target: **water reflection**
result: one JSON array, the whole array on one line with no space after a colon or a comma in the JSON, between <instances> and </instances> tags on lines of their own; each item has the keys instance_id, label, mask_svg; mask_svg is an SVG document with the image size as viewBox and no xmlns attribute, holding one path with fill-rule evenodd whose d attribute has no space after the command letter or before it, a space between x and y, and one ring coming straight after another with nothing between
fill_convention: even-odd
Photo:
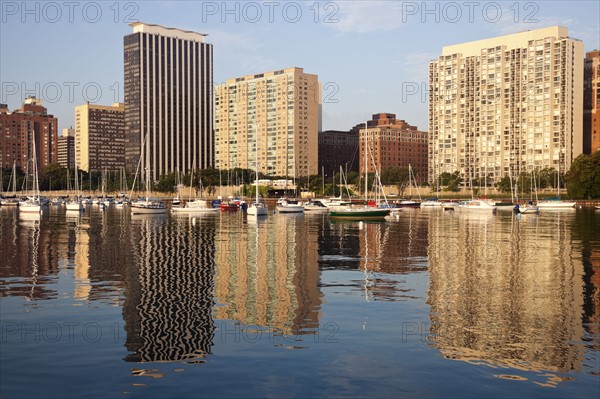
<instances>
[{"instance_id":1,"label":"water reflection","mask_svg":"<svg viewBox=\"0 0 600 399\"><path fill-rule=\"evenodd\" d=\"M428 297L431 310L430 343L449 359L529 371L550 371L541 383L553 385L559 380L555 374L581 369L584 358L584 346L573 343L580 342L583 336L582 318L583 298L583 265L570 229L573 216L560 213L522 218L509 215L502 218L477 215L457 214L450 217L441 213L429 219L429 238L430 286Z\"/></svg>"},{"instance_id":2,"label":"water reflection","mask_svg":"<svg viewBox=\"0 0 600 399\"><path fill-rule=\"evenodd\" d=\"M318 286L319 277L317 236L305 227L306 219L294 215L277 215L268 221L249 217L243 230L232 229L228 226L220 229L215 242L216 272L215 296L220 305L215 310L215 318L220 319L235 319L245 324L273 328L277 333L298 335L318 332L319 314L322 298Z\"/></svg>"},{"instance_id":3,"label":"water reflection","mask_svg":"<svg viewBox=\"0 0 600 399\"><path fill-rule=\"evenodd\" d=\"M408 274L416 272L423 272L427 270L427 219L418 216L417 212L411 211L406 211L398 222L389 223L348 221L334 221L329 223L330 230L325 230L324 242L321 247L321 266L325 269L348 269L362 271L364 276L361 280L355 280L356 289L363 291L366 301L377 300L396 301L414 298L411 293L415 289L408 286L404 280L399 279L398 275Z\"/></svg>"},{"instance_id":4,"label":"water reflection","mask_svg":"<svg viewBox=\"0 0 600 399\"><path fill-rule=\"evenodd\" d=\"M132 218L128 244L132 255L126 265L126 294L123 306L123 316L127 333L126 348L131 352L124 360L135 362L177 361L200 362L211 351L214 328L211 312L213 304L213 287L215 223L195 225L184 219L175 218L169 223L162 217L139 215L143 217Z\"/></svg>"},{"instance_id":5,"label":"water reflection","mask_svg":"<svg viewBox=\"0 0 600 399\"><path fill-rule=\"evenodd\" d=\"M59 293L55 290L47 288L46 283L53 280L58 272L58 263L57 244L59 237L53 235L51 230L41 228L42 215L36 214L18 213L18 209L1 209L0 228L0 250L2 261L0 269L0 296L21 296L29 300L55 299Z\"/></svg>"},{"instance_id":6,"label":"water reflection","mask_svg":"<svg viewBox=\"0 0 600 399\"><path fill-rule=\"evenodd\" d=\"M600 299L598 218L582 212L514 216L507 214L492 216L428 211L404 211L399 221L381 223L331 222L326 215L272 215L258 219L235 213L195 216L132 216L123 210L88 207L84 213L71 215L56 209L32 220L20 217L18 211L0 209L0 287L5 331L14 331L1 351L13 380L8 392L18 392L17 373L30 382L33 368L37 379L48 384L47 367L59 357L65 367L85 369L81 374L129 383L132 374L158 378L173 370L191 371L151 382L154 390L179 381L187 394L199 373L216 382L205 390L211 394L228 382L223 370L233 370L242 357L255 372L242 370L249 386L269 373L275 384L257 385L256 396L310 394L296 371L302 367L316 392L372 392L382 385L381 375L388 375L381 392L420 392L440 369L447 369L450 359L490 366L498 378L528 379L551 387L566 377L579 379L577 384L560 384L592 392L589 374L598 373L597 359ZM38 342L24 342L17 329L23 322L34 328L37 322L61 326L72 321L117 327L93 345L79 334L61 348L40 329ZM249 342L221 339L236 328L286 334L286 339L266 339ZM405 320L426 326L427 342L401 342L398 334ZM165 362L204 363L213 352L224 355L201 367L182 365L136 365L123 362ZM509 383L481 378L481 368L472 368L461 377L505 388ZM350 352L352 359L371 359L370 372L365 375L361 364L339 367ZM295 350L297 340L312 350L282 352L277 345ZM81 388L80 396L106 395L105 385L91 393ZM444 392L441 382L425 394ZM524 396L532 390L509 385ZM471 388L454 387L455 392L466 394ZM346 389L334 381L350 381ZM35 352L36 362L23 355ZM447 371L440 381L454 375ZM406 360L400 368L397 358ZM404 380L395 377L407 372Z\"/></svg>"}]
</instances>

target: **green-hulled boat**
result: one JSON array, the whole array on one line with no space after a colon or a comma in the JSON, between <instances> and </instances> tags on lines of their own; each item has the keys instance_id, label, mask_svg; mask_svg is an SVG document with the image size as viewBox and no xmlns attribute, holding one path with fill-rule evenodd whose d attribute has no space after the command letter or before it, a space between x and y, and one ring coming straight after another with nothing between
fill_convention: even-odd
<instances>
[{"instance_id":1,"label":"green-hulled boat","mask_svg":"<svg viewBox=\"0 0 600 399\"><path fill-rule=\"evenodd\" d=\"M379 219L383 220L390 213L391 209L381 208L376 208L364 207L352 208L348 207L329 211L328 216L334 218L340 218L360 220L375 220Z\"/></svg>"}]
</instances>

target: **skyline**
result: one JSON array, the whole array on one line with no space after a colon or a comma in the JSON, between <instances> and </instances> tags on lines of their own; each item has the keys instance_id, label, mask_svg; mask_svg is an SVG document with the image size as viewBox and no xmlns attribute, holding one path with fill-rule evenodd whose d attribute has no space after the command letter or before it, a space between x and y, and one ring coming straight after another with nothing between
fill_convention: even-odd
<instances>
[{"instance_id":1,"label":"skyline","mask_svg":"<svg viewBox=\"0 0 600 399\"><path fill-rule=\"evenodd\" d=\"M123 101L123 37L130 33L129 22L138 21L207 34L206 42L214 45L214 86L234 77L297 66L318 75L323 87L323 130L345 130L379 112L393 113L422 130L428 130L427 115L428 64L439 56L445 46L554 25L567 26L570 37L582 40L585 52L600 48L600 7L597 2L586 1L564 4L557 2L392 2L388 1L256 2L231 2L193 1L172 3L158 2L73 2L69 3L5 2L0 3L0 103L7 103L10 111L19 108L27 94L44 99L49 112L59 119L59 131L74 125L74 107L89 101L103 106Z\"/></svg>"}]
</instances>

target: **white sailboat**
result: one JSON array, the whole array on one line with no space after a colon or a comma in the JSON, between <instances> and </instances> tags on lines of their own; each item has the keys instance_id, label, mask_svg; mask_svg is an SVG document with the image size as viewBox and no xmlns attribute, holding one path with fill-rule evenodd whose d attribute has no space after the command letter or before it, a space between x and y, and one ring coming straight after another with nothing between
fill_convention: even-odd
<instances>
[{"instance_id":1,"label":"white sailboat","mask_svg":"<svg viewBox=\"0 0 600 399\"><path fill-rule=\"evenodd\" d=\"M280 198L276 204L276 210L280 213L304 213L304 207L295 200L290 200L286 198Z\"/></svg>"},{"instance_id":2,"label":"white sailboat","mask_svg":"<svg viewBox=\"0 0 600 399\"><path fill-rule=\"evenodd\" d=\"M79 189L78 176L77 164L75 162L75 192L76 194L74 198L70 198L66 203L66 211L74 211L79 212L84 210L83 205L81 199L81 194Z\"/></svg>"},{"instance_id":3,"label":"white sailboat","mask_svg":"<svg viewBox=\"0 0 600 399\"><path fill-rule=\"evenodd\" d=\"M39 186L38 169L37 163L36 148L34 140L32 140L33 154L33 159L31 160L33 165L33 195L29 197L25 201L21 201L19 205L20 212L27 213L41 213L41 206Z\"/></svg>"},{"instance_id":4,"label":"white sailboat","mask_svg":"<svg viewBox=\"0 0 600 399\"><path fill-rule=\"evenodd\" d=\"M540 211L539 206L535 205L534 206L533 199L532 197L529 202L525 205L523 205L517 204L515 208L522 214L528 214L539 213ZM536 203L539 202L537 198L538 194L537 193L537 184L535 178L535 176L532 171L532 175L530 191L533 192L532 188L533 189L535 189Z\"/></svg>"},{"instance_id":5,"label":"white sailboat","mask_svg":"<svg viewBox=\"0 0 600 399\"><path fill-rule=\"evenodd\" d=\"M162 201L156 200L150 198L150 192L149 183L150 175L148 169L146 169L146 177L145 182L146 190L146 194L145 198L139 200L131 203L131 212L133 215L140 214L165 214L167 211L166 205Z\"/></svg>"},{"instance_id":6,"label":"white sailboat","mask_svg":"<svg viewBox=\"0 0 600 399\"><path fill-rule=\"evenodd\" d=\"M367 123L365 123L365 148L364 167L365 171L364 182L365 186L364 197L365 204L356 206L350 205L337 207L329 210L328 216L334 218L340 218L358 220L385 220L385 217L389 215L392 209L388 208L383 208L371 207L366 204L368 199L368 155L367 157L368 149L368 134Z\"/></svg>"},{"instance_id":7,"label":"white sailboat","mask_svg":"<svg viewBox=\"0 0 600 399\"><path fill-rule=\"evenodd\" d=\"M181 206L180 185L181 187L180 180L180 173L179 169L177 169L176 176L176 185L177 193L176 197L172 199L172 207L173 209L177 207Z\"/></svg>"},{"instance_id":8,"label":"white sailboat","mask_svg":"<svg viewBox=\"0 0 600 399\"><path fill-rule=\"evenodd\" d=\"M0 206L19 206L19 200L16 194L16 161L13 161L13 167L10 179L8 185L7 190L12 184L12 195L8 197L2 197L0 200Z\"/></svg>"},{"instance_id":9,"label":"white sailboat","mask_svg":"<svg viewBox=\"0 0 600 399\"><path fill-rule=\"evenodd\" d=\"M401 200L396 203L396 207L401 208L419 208L422 202L420 192L411 165L409 163L408 167L409 171L408 176L409 174L409 199L405 200ZM419 201L412 200L412 191L413 183L414 181L414 186L419 198Z\"/></svg>"},{"instance_id":10,"label":"white sailboat","mask_svg":"<svg viewBox=\"0 0 600 399\"><path fill-rule=\"evenodd\" d=\"M179 206L173 207L171 210L176 213L215 213L219 211L219 208L213 208L211 204L207 200L200 198L196 198L187 202L183 207ZM190 180L190 192L189 197L192 198L193 174L193 168L192 170ZM203 190L201 178L199 178L200 186L201 194Z\"/></svg>"},{"instance_id":11,"label":"white sailboat","mask_svg":"<svg viewBox=\"0 0 600 399\"><path fill-rule=\"evenodd\" d=\"M484 200L478 200L474 199L469 201L459 202L457 206L454 207L455 210L466 212L493 213L497 212L496 211L497 207Z\"/></svg>"},{"instance_id":12,"label":"white sailboat","mask_svg":"<svg viewBox=\"0 0 600 399\"><path fill-rule=\"evenodd\" d=\"M255 194L255 201L250 204L247 209L247 215L252 216L266 216L268 213L267 206L259 201L259 188L258 183L259 179L258 172L258 158L256 161L256 165Z\"/></svg>"},{"instance_id":13,"label":"white sailboat","mask_svg":"<svg viewBox=\"0 0 600 399\"><path fill-rule=\"evenodd\" d=\"M560 191L560 165L557 174L557 197L543 200L537 202L537 206L541 209L546 209L544 210L553 209L567 209L572 208L576 205L576 201L567 201L561 200Z\"/></svg>"}]
</instances>

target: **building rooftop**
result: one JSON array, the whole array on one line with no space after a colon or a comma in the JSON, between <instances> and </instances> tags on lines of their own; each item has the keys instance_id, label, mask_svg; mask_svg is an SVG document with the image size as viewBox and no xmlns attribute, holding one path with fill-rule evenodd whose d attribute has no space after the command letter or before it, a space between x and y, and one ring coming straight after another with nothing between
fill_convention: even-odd
<instances>
[{"instance_id":1,"label":"building rooftop","mask_svg":"<svg viewBox=\"0 0 600 399\"><path fill-rule=\"evenodd\" d=\"M155 34L163 36L172 37L187 40L197 41L200 42L204 42L204 37L209 35L208 34L200 33L193 31L174 28L162 26L157 24L150 24L137 21L129 24L133 29L133 33L144 33Z\"/></svg>"},{"instance_id":2,"label":"building rooftop","mask_svg":"<svg viewBox=\"0 0 600 399\"><path fill-rule=\"evenodd\" d=\"M557 25L549 27L504 35L491 38L451 45L442 47L442 56L445 56L459 53L466 57L480 55L482 49L491 48L499 46L504 46L508 49L520 48L527 47L529 41L543 39L547 37L568 38L568 29Z\"/></svg>"}]
</instances>

